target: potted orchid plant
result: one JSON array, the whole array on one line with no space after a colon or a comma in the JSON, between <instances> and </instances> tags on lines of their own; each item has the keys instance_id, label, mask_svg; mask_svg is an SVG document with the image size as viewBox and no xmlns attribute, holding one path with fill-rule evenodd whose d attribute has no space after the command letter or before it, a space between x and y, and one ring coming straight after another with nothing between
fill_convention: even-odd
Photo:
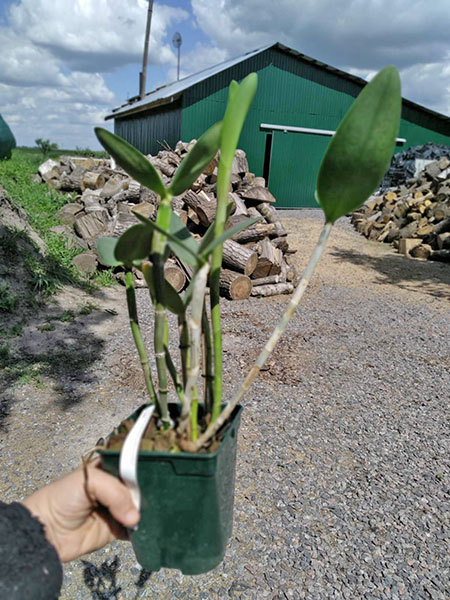
<instances>
[{"instance_id":1,"label":"potted orchid plant","mask_svg":"<svg viewBox=\"0 0 450 600\"><path fill-rule=\"evenodd\" d=\"M153 414L143 429L136 465L136 480L141 500L141 523L131 537L138 561L150 571L163 567L179 568L186 574L202 573L214 568L222 559L231 533L234 489L236 442L243 397L267 360L301 300L323 251L333 225L338 218L358 208L378 186L392 155L399 126L401 103L399 75L394 67L386 67L364 88L347 113L330 143L322 162L317 181L316 198L324 213L325 223L309 263L279 322L258 358L232 399L222 397L222 340L219 291L219 279L224 241L255 222L255 217L228 229L225 224L234 207L227 199L233 159L243 124L257 88L257 75L252 73L240 83L231 82L224 120L216 123L203 134L180 164L170 184L166 187L157 171L146 157L124 140L101 128L96 129L97 137L108 152L129 175L158 194L160 202L155 222L137 213L140 223L131 227L119 238L100 238L98 251L104 264L125 268L126 294L130 323ZM199 243L170 207L172 198L185 193L218 153L219 157L216 219ZM147 284L154 311L153 370L140 328L132 269L140 270ZM118 476L120 455L145 405L119 425L100 451L104 468ZM172 253L191 267L192 276L184 294L180 294L164 279L164 264ZM169 342L176 335L180 354L177 361L169 349ZM176 315L176 332L169 332L168 312ZM206 293L209 285L209 303Z\"/></svg>"}]
</instances>

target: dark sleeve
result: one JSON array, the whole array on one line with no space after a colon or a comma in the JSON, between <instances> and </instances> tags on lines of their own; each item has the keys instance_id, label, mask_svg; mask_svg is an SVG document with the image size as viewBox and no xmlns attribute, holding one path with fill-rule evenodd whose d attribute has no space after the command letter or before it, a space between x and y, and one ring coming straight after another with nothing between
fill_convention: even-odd
<instances>
[{"instance_id":1,"label":"dark sleeve","mask_svg":"<svg viewBox=\"0 0 450 600\"><path fill-rule=\"evenodd\" d=\"M19 503L6 504L0 501L0 599L11 600L56 600L59 596L62 583L62 567L55 549L46 539L43 526L38 520L33 517L26 507Z\"/></svg>"}]
</instances>

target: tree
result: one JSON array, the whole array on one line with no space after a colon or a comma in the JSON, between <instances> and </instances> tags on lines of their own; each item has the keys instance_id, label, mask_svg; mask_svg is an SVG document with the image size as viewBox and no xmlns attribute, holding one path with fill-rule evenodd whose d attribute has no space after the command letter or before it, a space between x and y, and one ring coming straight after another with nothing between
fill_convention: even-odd
<instances>
[{"instance_id":1,"label":"tree","mask_svg":"<svg viewBox=\"0 0 450 600\"><path fill-rule=\"evenodd\" d=\"M35 142L36 144L41 151L43 155L44 156L48 155L51 151L55 151L58 150L58 144L56 143L51 143L49 139L36 138Z\"/></svg>"}]
</instances>

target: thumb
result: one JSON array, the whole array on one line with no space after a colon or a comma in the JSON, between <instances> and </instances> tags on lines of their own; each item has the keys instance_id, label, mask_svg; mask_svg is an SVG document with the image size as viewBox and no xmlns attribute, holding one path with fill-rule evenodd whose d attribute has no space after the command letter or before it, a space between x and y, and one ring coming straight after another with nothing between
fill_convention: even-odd
<instances>
[{"instance_id":1,"label":"thumb","mask_svg":"<svg viewBox=\"0 0 450 600\"><path fill-rule=\"evenodd\" d=\"M88 468L87 491L90 496L108 509L112 516L120 523L126 527L132 527L136 526L140 518L140 514L134 503L131 495L127 487L118 479L96 467Z\"/></svg>"}]
</instances>

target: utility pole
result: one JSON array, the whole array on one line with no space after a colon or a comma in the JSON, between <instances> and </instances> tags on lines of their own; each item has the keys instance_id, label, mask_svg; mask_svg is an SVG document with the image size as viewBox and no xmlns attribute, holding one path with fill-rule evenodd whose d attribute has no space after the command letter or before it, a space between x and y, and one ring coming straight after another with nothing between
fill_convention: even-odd
<instances>
[{"instance_id":1,"label":"utility pole","mask_svg":"<svg viewBox=\"0 0 450 600\"><path fill-rule=\"evenodd\" d=\"M143 61L142 72L140 72L139 81L139 96L141 100L145 97L146 84L147 65L148 59L148 54L149 42L151 26L152 13L153 9L153 0L148 0L148 5L147 22L146 27L144 48Z\"/></svg>"},{"instance_id":2,"label":"utility pole","mask_svg":"<svg viewBox=\"0 0 450 600\"><path fill-rule=\"evenodd\" d=\"M175 48L177 48L177 56L178 54L177 63L177 81L179 80L180 72L180 50L182 42L182 37L180 33L176 32L173 36L172 38L172 42Z\"/></svg>"}]
</instances>

